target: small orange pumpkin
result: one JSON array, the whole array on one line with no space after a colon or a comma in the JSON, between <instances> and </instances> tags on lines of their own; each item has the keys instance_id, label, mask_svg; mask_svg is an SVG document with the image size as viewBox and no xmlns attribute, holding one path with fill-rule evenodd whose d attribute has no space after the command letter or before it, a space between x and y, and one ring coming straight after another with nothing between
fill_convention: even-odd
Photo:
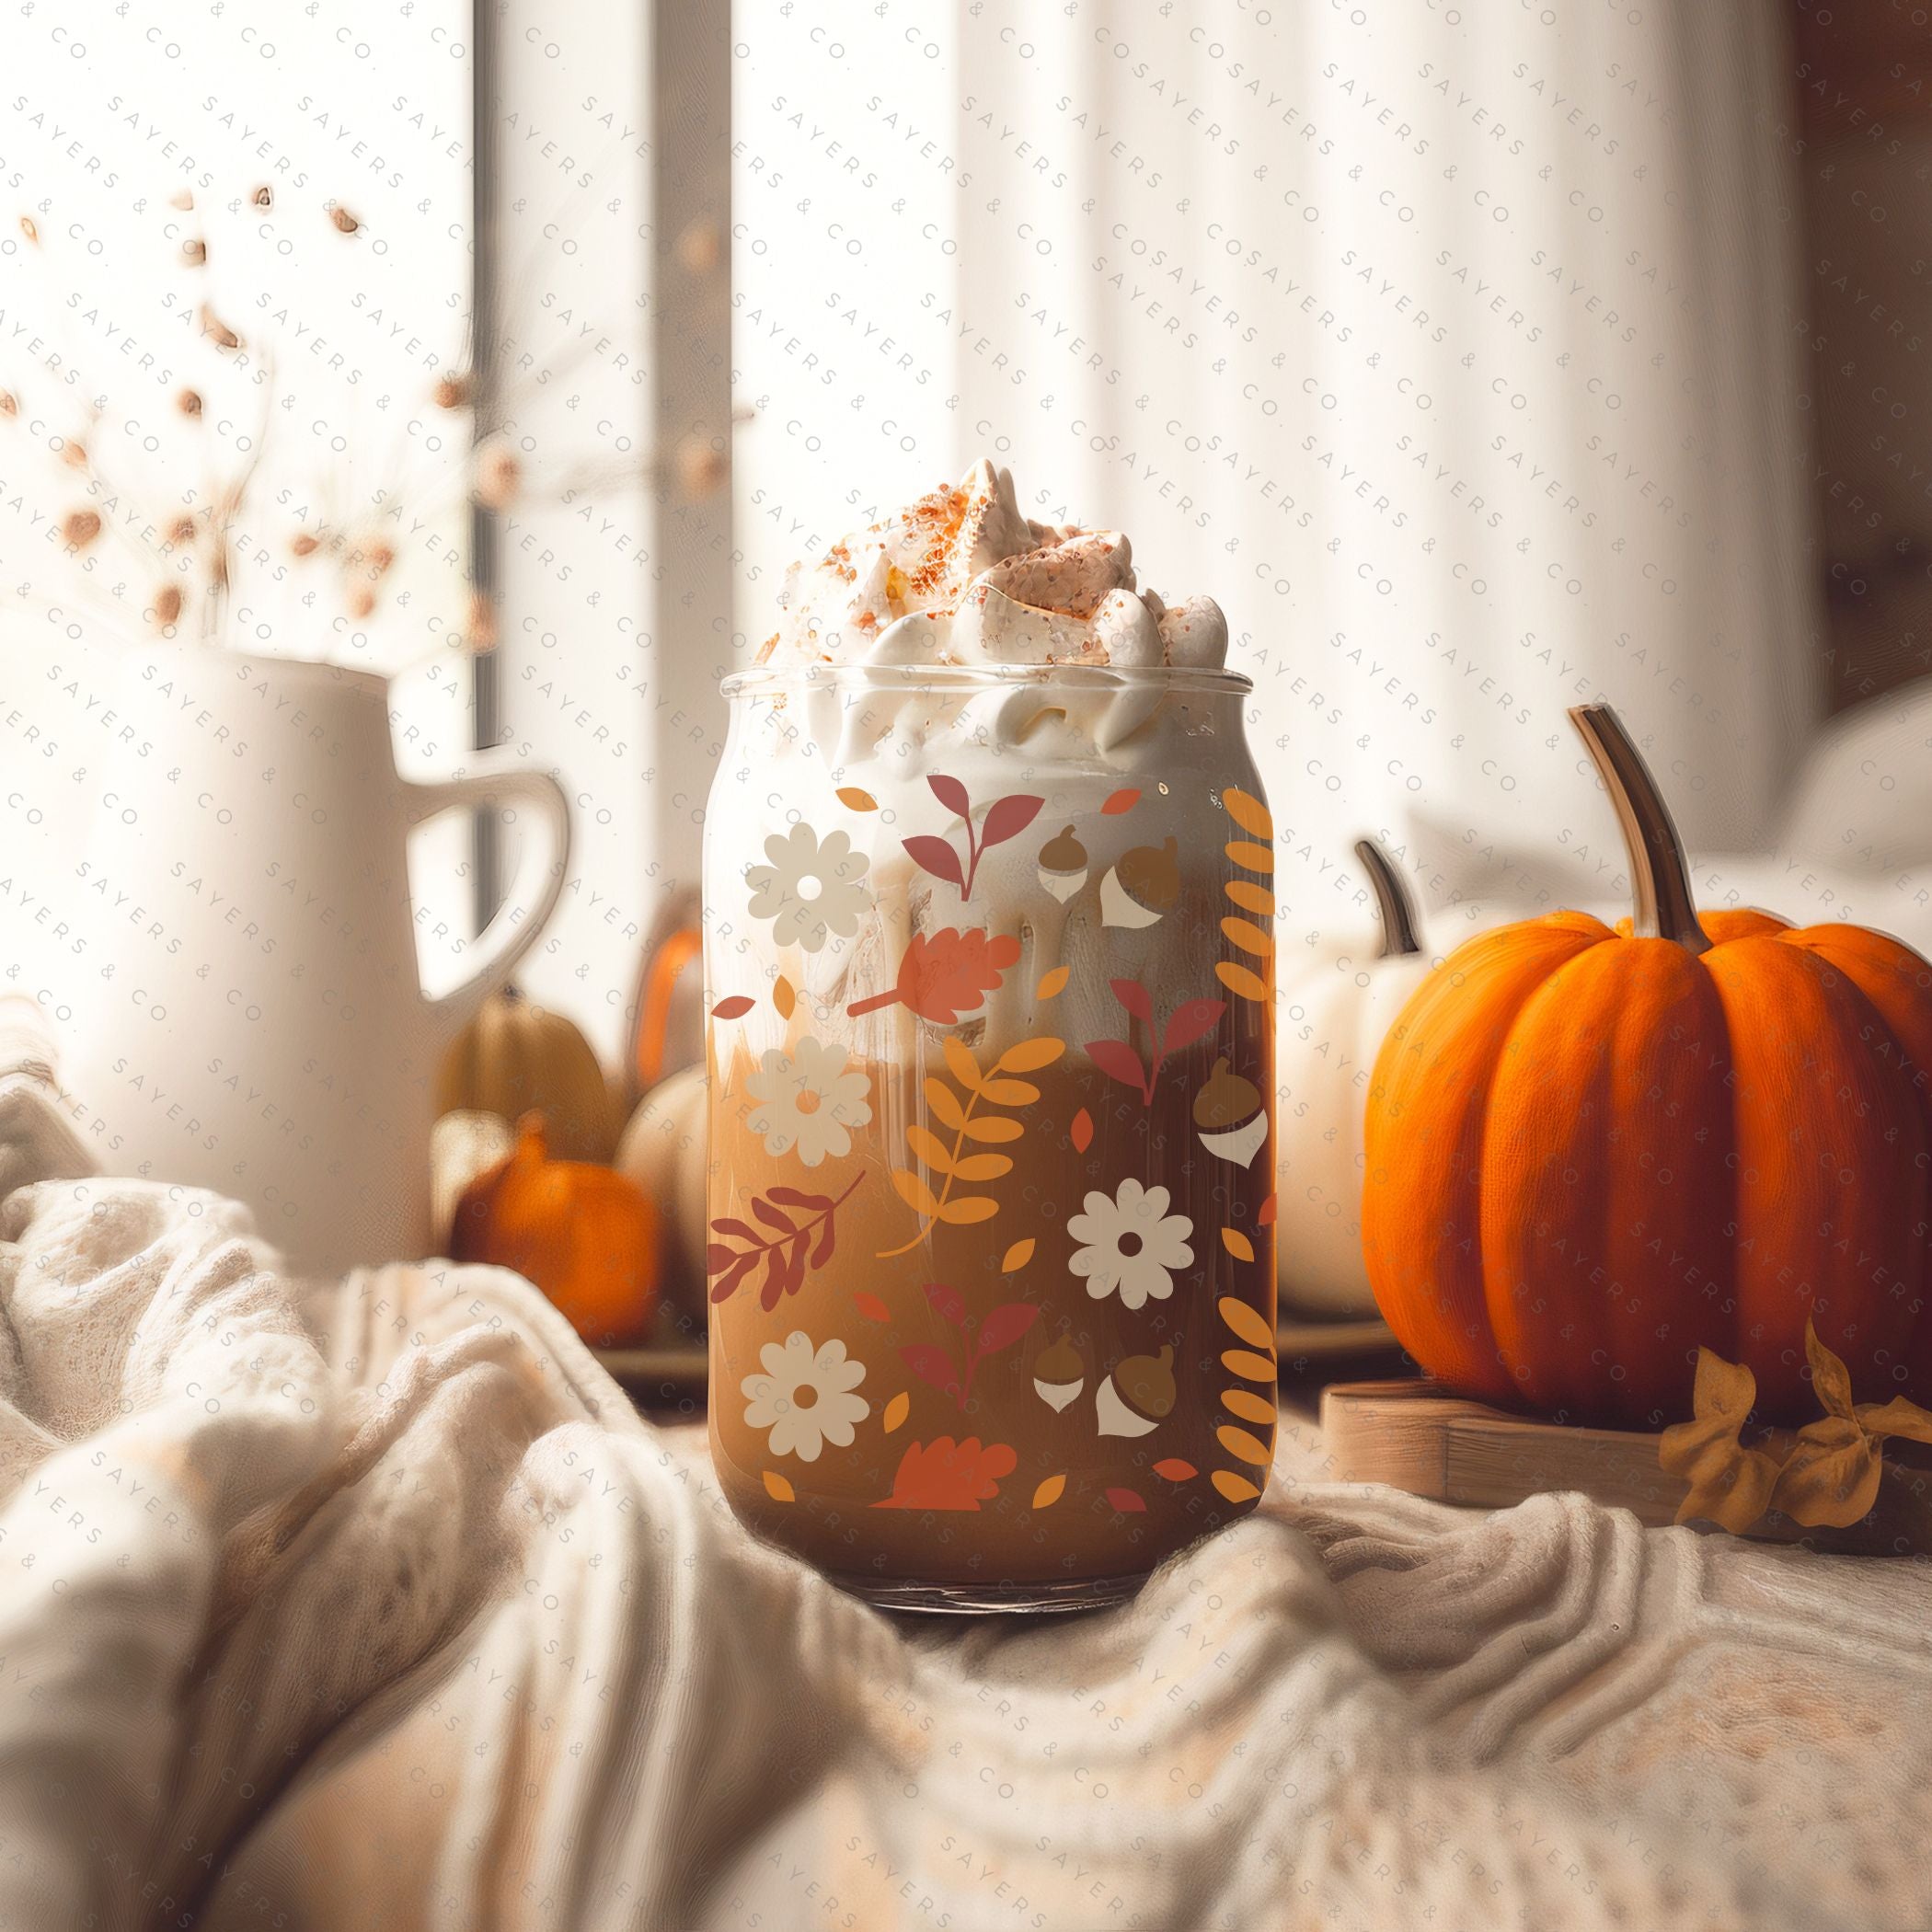
<instances>
[{"instance_id":1,"label":"small orange pumpkin","mask_svg":"<svg viewBox=\"0 0 1932 1932\"><path fill-rule=\"evenodd\" d=\"M452 1233L452 1254L456 1260L494 1263L526 1276L555 1304L586 1341L604 1348L629 1345L643 1338L656 1306L658 1274L657 1217L650 1202L628 1180L601 1166L549 1158L541 1115L530 1112L518 1121L518 1140L509 1157L470 1183L457 1205Z\"/></svg>"},{"instance_id":2,"label":"small orange pumpkin","mask_svg":"<svg viewBox=\"0 0 1932 1932\"><path fill-rule=\"evenodd\" d=\"M1798 928L1760 911L1695 913L1681 846L1650 773L1608 706L1570 711L1616 804L1629 852L1637 915L1616 928L1569 910L1492 930L1463 945L1429 975L1393 1025L1377 1057L1366 1111L1363 1254L1379 1307L1400 1340L1429 1374L1472 1395L1568 1418L1651 1428L1689 1414L1698 1346L1753 1369L1762 1419L1797 1421L1815 1408L1806 1389L1806 1318L1874 1397L1932 1395L1932 1312L1926 1312L1928 1201L1932 1201L1932 966L1897 939L1847 924Z\"/></svg>"}]
</instances>

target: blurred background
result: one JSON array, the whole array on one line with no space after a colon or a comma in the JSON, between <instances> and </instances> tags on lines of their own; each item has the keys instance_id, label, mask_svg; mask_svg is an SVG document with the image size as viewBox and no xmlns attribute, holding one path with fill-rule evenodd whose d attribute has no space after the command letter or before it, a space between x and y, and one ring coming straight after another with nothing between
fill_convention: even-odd
<instances>
[{"instance_id":1,"label":"blurred background","mask_svg":"<svg viewBox=\"0 0 1932 1932\"><path fill-rule=\"evenodd\" d=\"M7 683L25 687L54 619L155 632L154 581L109 511L81 557L47 539L79 505L234 500L228 577L164 614L167 635L389 672L399 758L430 771L499 743L563 776L578 834L559 910L519 978L582 1029L616 1079L635 1052L647 953L693 917L702 803L723 727L716 683L769 627L783 569L986 454L1011 467L1031 514L1124 528L1156 588L1218 598L1256 690L1250 723L1283 837L1283 975L1363 923L1352 839L1378 835L1429 918L1616 894L1621 855L1562 711L1589 697L1616 703L1660 770L1713 898L1765 894L1794 919L1845 911L1924 941L1932 591L1928 26L1923 10L1745 4L1478 9L1441 4L1039 9L1010 0L659 6L420 0L397 10L292 5L191 16L104 5L23 37L0 172L16 210L0 247ZM515 832L490 821L423 833L412 860L419 897L459 926L494 904Z\"/></svg>"}]
</instances>

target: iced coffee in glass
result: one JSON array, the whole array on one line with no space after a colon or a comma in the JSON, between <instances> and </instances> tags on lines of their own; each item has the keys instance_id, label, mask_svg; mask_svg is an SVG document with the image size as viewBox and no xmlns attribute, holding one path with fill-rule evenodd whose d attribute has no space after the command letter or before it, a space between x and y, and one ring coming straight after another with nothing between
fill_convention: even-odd
<instances>
[{"instance_id":1,"label":"iced coffee in glass","mask_svg":"<svg viewBox=\"0 0 1932 1932\"><path fill-rule=\"evenodd\" d=\"M760 1534L880 1603L921 1609L1073 1608L1120 1599L1167 1556L1256 1504L1275 1439L1271 822L1242 730L1247 680L1225 670L1225 624L1204 597L1169 607L1137 585L1125 537L1027 520L1006 473L984 466L790 574L779 627L755 667L728 680L731 729L707 809L704 875L709 1077L710 1441L733 1510Z\"/></svg>"}]
</instances>

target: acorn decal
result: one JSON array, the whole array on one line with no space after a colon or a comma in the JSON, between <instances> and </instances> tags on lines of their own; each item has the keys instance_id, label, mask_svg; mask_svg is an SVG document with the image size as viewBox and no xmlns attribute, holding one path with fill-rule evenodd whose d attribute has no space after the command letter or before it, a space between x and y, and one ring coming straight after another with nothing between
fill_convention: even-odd
<instances>
[{"instance_id":1,"label":"acorn decal","mask_svg":"<svg viewBox=\"0 0 1932 1932\"><path fill-rule=\"evenodd\" d=\"M1063 1410L1080 1395L1084 1387L1084 1366L1079 1352L1064 1333L1036 1358L1033 1367L1035 1393L1056 1412Z\"/></svg>"},{"instance_id":2,"label":"acorn decal","mask_svg":"<svg viewBox=\"0 0 1932 1932\"><path fill-rule=\"evenodd\" d=\"M1217 1059L1213 1073L1194 1098L1191 1114L1202 1146L1216 1157L1244 1167L1249 1167L1265 1142L1269 1126L1260 1093L1251 1082L1231 1072L1225 1055Z\"/></svg>"},{"instance_id":3,"label":"acorn decal","mask_svg":"<svg viewBox=\"0 0 1932 1932\"><path fill-rule=\"evenodd\" d=\"M1099 1434L1133 1437L1151 1433L1172 1410L1177 1392L1171 1367L1173 1348L1164 1344L1157 1358L1138 1355L1122 1360L1098 1387L1096 1403Z\"/></svg>"},{"instance_id":4,"label":"acorn decal","mask_svg":"<svg viewBox=\"0 0 1932 1932\"><path fill-rule=\"evenodd\" d=\"M1161 848L1144 846L1130 849L1104 877L1099 890L1104 926L1144 927L1155 924L1176 903L1181 887L1175 836L1168 836Z\"/></svg>"},{"instance_id":5,"label":"acorn decal","mask_svg":"<svg viewBox=\"0 0 1932 1932\"><path fill-rule=\"evenodd\" d=\"M1075 834L1073 825L1068 825L1042 847L1039 856L1039 880L1045 890L1064 904L1083 889L1087 878L1087 853Z\"/></svg>"}]
</instances>

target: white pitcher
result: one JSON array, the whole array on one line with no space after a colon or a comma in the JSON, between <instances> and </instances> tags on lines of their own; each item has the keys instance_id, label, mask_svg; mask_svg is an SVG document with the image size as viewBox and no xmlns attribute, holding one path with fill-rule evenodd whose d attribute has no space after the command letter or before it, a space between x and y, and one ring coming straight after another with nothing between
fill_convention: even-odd
<instances>
[{"instance_id":1,"label":"white pitcher","mask_svg":"<svg viewBox=\"0 0 1932 1932\"><path fill-rule=\"evenodd\" d=\"M41 811L92 811L92 824L42 876L43 899L15 929L58 1041L69 1116L108 1171L212 1187L251 1204L262 1231L295 1264L318 1272L423 1254L430 1239L429 1148L436 1066L452 1036L535 938L561 891L569 847L567 802L554 777L477 754L463 776L425 784L404 779L395 768L387 684L367 673L272 657L98 646L52 655L42 667L36 720L61 749L26 776ZM408 886L406 835L413 825L446 809L510 806L519 861L504 909L473 942L416 913ZM427 994L419 974L420 952L456 983Z\"/></svg>"}]
</instances>

